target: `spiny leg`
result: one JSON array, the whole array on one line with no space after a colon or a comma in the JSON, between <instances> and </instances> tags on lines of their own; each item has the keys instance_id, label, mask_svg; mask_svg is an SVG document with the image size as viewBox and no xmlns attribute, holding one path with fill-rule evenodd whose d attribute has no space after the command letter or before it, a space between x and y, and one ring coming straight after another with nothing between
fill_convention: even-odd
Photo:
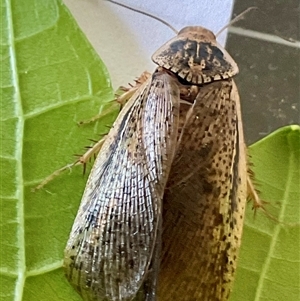
<instances>
[{"instance_id":1,"label":"spiny leg","mask_svg":"<svg viewBox=\"0 0 300 301\"><path fill-rule=\"evenodd\" d=\"M258 194L259 194L257 190L256 191L255 186L252 179L253 176L249 174L248 173L247 180L247 193L248 197L253 203L253 209L257 209L260 208L264 209L264 204L265 202L261 200Z\"/></svg>"},{"instance_id":2,"label":"spiny leg","mask_svg":"<svg viewBox=\"0 0 300 301\"><path fill-rule=\"evenodd\" d=\"M118 88L115 94L115 98L112 102L114 103L106 110L105 110L99 114L95 115L95 116L88 120L78 122L78 125L80 125L92 123L97 121L98 120L114 111L116 106L120 106L121 104L121 108L123 107L125 103L129 100L138 89L151 75L149 72L146 71L141 74L141 76L136 79L135 80L135 85L131 85L129 84L130 87L126 87L122 86Z\"/></svg>"},{"instance_id":3,"label":"spiny leg","mask_svg":"<svg viewBox=\"0 0 300 301\"><path fill-rule=\"evenodd\" d=\"M70 169L75 166L82 165L84 166L84 171L86 165L92 157L96 156L99 152L106 138L106 134L105 136L96 143L95 143L93 147L91 147L82 155L74 162L67 165L55 171L44 179L39 185L32 189L34 191L38 190L42 188L48 183L58 176L63 172Z\"/></svg>"},{"instance_id":4,"label":"spiny leg","mask_svg":"<svg viewBox=\"0 0 300 301\"><path fill-rule=\"evenodd\" d=\"M91 158L96 156L99 152L105 140L107 135L103 137L91 147L73 163L68 164L61 168L55 171L45 178L39 185L32 189L34 191L38 190L44 187L48 183L65 171L69 170L75 166L82 165L84 166L84 170L85 172L85 167ZM135 85L128 88L122 87L119 88L118 91L125 92L120 95L116 95L116 99L113 101L114 105L99 114L88 120L79 122L79 125L91 123L96 121L113 111L115 107L115 104L123 106L134 94L138 89L151 75L148 71L144 71L140 77L135 80Z\"/></svg>"},{"instance_id":5,"label":"spiny leg","mask_svg":"<svg viewBox=\"0 0 300 301\"><path fill-rule=\"evenodd\" d=\"M255 182L254 184L255 179L254 174L251 169L248 169L247 182L247 195L249 200L252 201L253 205L253 209L255 210L255 215L257 210L258 209L262 209L265 215L267 216L274 221L280 223L280 220L279 220L266 209L265 206L265 205L270 203L269 202L262 200L259 195L259 191L255 188Z\"/></svg>"}]
</instances>

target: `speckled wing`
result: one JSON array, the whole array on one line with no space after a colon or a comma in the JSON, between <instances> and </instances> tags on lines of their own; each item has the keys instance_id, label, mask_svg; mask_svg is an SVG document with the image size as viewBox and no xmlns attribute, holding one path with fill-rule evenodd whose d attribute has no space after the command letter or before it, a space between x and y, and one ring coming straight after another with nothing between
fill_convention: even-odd
<instances>
[{"instance_id":1,"label":"speckled wing","mask_svg":"<svg viewBox=\"0 0 300 301\"><path fill-rule=\"evenodd\" d=\"M130 300L134 297L149 273L149 265L158 266L154 261L153 254L160 241L159 226L161 225L162 199L171 164L174 157L178 132L179 90L172 76L164 72L157 72L144 83L124 107L113 126L92 169L65 251L65 258L64 263L66 274L68 279L85 300L93 301L118 300Z\"/></svg>"},{"instance_id":2,"label":"speckled wing","mask_svg":"<svg viewBox=\"0 0 300 301\"><path fill-rule=\"evenodd\" d=\"M221 301L228 300L233 280L241 237L246 199L246 160L243 133L241 124L238 92L232 79L209 83L201 87L194 104L188 107L185 114L181 112L180 118L186 118L180 134L178 150L170 174L164 199L162 246L162 257L159 281L159 300L164 301L174 300L189 301Z\"/></svg>"}]
</instances>

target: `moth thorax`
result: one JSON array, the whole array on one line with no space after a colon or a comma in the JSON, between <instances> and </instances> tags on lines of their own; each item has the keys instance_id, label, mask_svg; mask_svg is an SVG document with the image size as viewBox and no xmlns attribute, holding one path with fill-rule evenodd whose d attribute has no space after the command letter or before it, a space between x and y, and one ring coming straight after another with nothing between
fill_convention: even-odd
<instances>
[{"instance_id":1,"label":"moth thorax","mask_svg":"<svg viewBox=\"0 0 300 301\"><path fill-rule=\"evenodd\" d=\"M152 59L155 63L164 68L171 71L190 84L202 84L217 80L220 80L228 78L238 73L238 68L236 64L229 54L217 43L215 35L211 31L199 26L190 26L182 29L177 36L172 39L154 53Z\"/></svg>"}]
</instances>

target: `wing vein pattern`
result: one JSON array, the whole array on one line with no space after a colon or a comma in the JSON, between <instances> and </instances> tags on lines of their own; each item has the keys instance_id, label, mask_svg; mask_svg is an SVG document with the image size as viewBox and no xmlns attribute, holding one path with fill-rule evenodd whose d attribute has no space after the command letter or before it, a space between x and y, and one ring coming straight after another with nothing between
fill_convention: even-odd
<instances>
[{"instance_id":1,"label":"wing vein pattern","mask_svg":"<svg viewBox=\"0 0 300 301\"><path fill-rule=\"evenodd\" d=\"M125 106L115 123L95 163L90 175L77 216L74 223L65 252L65 262L68 278L78 292L83 296L84 300L131 300L135 295L146 278L150 263L159 258L153 258L154 247L160 242L160 234L157 229L161 223L163 193L175 152L178 134L179 104L179 89L171 75L164 72L156 72L151 78L147 80Z\"/></svg>"}]
</instances>

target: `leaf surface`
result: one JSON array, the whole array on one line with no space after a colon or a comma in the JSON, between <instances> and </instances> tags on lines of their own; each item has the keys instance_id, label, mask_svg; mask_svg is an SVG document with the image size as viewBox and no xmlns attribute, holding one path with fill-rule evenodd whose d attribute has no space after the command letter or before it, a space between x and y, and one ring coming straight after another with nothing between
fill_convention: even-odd
<instances>
[{"instance_id":1,"label":"leaf surface","mask_svg":"<svg viewBox=\"0 0 300 301\"><path fill-rule=\"evenodd\" d=\"M300 144L300 128L297 124L281 128L250 147L249 151L257 185L262 199L267 202L265 206L267 213L278 220L271 219L259 208L255 215L249 203L247 207L238 269L231 301L254 301L272 300L276 301L299 300L300 296L300 220Z\"/></svg>"},{"instance_id":2,"label":"leaf surface","mask_svg":"<svg viewBox=\"0 0 300 301\"><path fill-rule=\"evenodd\" d=\"M102 119L100 124L78 127L76 122L88 119L106 107L113 98L113 93L107 70L61 1L50 0L44 1L11 1L2 1L1 36L1 138L1 204L0 278L1 283L0 300L81 300L67 282L62 271L62 261L63 251L86 181L82 176L82 169L78 168L66 173L47 185L45 189L33 193L31 189L55 170L75 160L72 154L84 152L83 145L90 145L89 138L99 139L99 134L107 132L116 115L116 111Z\"/></svg>"}]
</instances>

